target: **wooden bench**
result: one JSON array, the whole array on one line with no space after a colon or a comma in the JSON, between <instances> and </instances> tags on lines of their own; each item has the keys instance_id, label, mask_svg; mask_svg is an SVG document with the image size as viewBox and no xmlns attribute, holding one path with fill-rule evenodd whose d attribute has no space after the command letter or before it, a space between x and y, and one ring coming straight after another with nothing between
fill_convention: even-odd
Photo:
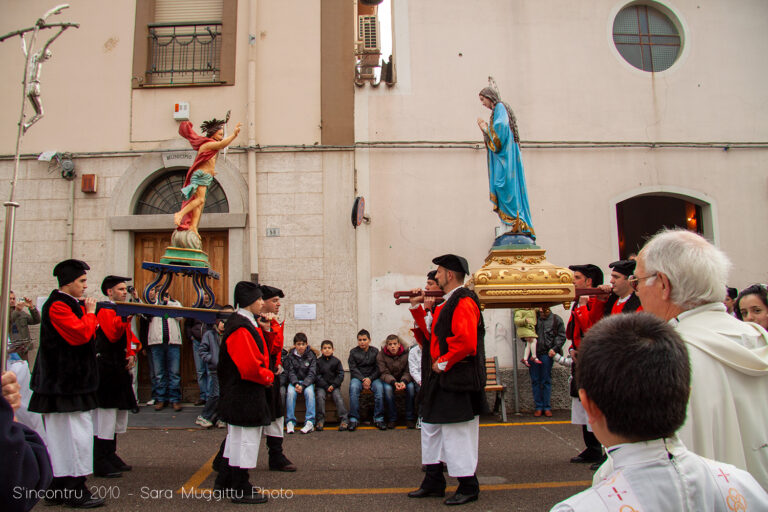
<instances>
[{"instance_id":1,"label":"wooden bench","mask_svg":"<svg viewBox=\"0 0 768 512\"><path fill-rule=\"evenodd\" d=\"M506 389L505 385L501 383L497 372L498 364L498 358L496 356L492 357L486 358L485 362L487 378L486 379L485 392L495 392L495 398L493 411L494 413L498 412L500 405L501 409L502 421L506 423L507 421L506 403L505 399L506 395Z\"/></svg>"}]
</instances>

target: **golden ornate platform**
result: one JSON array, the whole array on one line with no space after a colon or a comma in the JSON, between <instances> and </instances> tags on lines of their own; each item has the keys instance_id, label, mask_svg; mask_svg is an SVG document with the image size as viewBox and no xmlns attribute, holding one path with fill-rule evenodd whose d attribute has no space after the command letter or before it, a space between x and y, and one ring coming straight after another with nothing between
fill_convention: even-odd
<instances>
[{"instance_id":1,"label":"golden ornate platform","mask_svg":"<svg viewBox=\"0 0 768 512\"><path fill-rule=\"evenodd\" d=\"M507 246L491 250L480 270L473 274L469 287L473 288L478 297L483 308L530 308L562 304L568 309L575 296L575 288L573 284L573 272L567 268L558 267L547 261L544 248L511 248Z\"/></svg>"}]
</instances>

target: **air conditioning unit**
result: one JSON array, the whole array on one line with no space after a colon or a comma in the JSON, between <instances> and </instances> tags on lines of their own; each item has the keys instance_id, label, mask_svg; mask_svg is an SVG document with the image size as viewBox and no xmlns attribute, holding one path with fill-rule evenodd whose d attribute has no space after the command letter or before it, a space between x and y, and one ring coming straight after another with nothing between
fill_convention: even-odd
<instances>
[{"instance_id":1,"label":"air conditioning unit","mask_svg":"<svg viewBox=\"0 0 768 512\"><path fill-rule=\"evenodd\" d=\"M379 24L376 15L358 15L358 34L359 50L366 52L380 52L379 31Z\"/></svg>"}]
</instances>

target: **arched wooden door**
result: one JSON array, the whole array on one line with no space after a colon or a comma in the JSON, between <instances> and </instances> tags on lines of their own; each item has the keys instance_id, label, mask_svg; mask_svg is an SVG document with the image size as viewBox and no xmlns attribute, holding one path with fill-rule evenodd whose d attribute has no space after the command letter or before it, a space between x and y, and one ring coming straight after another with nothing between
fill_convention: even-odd
<instances>
[{"instance_id":1,"label":"arched wooden door","mask_svg":"<svg viewBox=\"0 0 768 512\"><path fill-rule=\"evenodd\" d=\"M230 302L227 286L228 278L228 231L201 231L201 235L204 252L208 254L211 267L220 274L220 279L208 281L216 298L216 303L223 305ZM171 232L135 232L134 257L135 288L140 291L154 278L154 273L140 268L143 261L159 262L170 242ZM185 321L182 321L183 340L180 369L183 401L197 401L199 390L191 342L186 331ZM193 304L196 297L191 279L177 276L173 280L169 290L171 297L187 307ZM151 397L151 386L146 353L141 353L139 360L139 401L148 401ZM146 340L142 339L144 345Z\"/></svg>"}]
</instances>

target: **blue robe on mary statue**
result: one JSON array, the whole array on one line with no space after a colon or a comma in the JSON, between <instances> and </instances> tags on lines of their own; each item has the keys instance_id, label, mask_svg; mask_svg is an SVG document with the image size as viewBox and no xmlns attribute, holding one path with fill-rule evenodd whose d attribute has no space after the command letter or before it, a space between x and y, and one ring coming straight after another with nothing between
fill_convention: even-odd
<instances>
[{"instance_id":1,"label":"blue robe on mary statue","mask_svg":"<svg viewBox=\"0 0 768 512\"><path fill-rule=\"evenodd\" d=\"M494 206L494 210L499 216L503 223L511 227L511 232L528 234L532 239L535 235L532 224L520 148L510 123L510 115L504 103L496 97L492 118L487 131L484 130L488 159L490 199Z\"/></svg>"}]
</instances>

